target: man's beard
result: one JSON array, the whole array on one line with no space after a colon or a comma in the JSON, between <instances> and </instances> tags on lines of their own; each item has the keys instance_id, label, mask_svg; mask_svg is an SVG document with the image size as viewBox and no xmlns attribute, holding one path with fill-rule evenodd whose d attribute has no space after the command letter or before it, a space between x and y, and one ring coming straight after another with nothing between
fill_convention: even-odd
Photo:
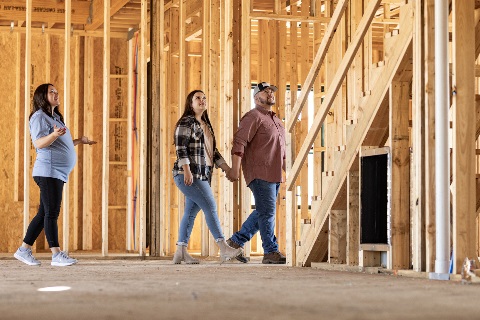
<instances>
[{"instance_id":1,"label":"man's beard","mask_svg":"<svg viewBox=\"0 0 480 320\"><path fill-rule=\"evenodd\" d=\"M268 105L270 106L275 104L275 100L273 99L267 99L269 98L265 99L259 98L259 101L263 104ZM274 101L269 101L269 100L273 100Z\"/></svg>"}]
</instances>

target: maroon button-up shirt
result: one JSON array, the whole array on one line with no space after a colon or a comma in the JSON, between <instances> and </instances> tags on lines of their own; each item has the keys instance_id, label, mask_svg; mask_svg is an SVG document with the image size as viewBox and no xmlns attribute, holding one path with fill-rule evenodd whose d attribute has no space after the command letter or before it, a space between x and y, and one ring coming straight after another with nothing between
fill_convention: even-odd
<instances>
[{"instance_id":1,"label":"maroon button-up shirt","mask_svg":"<svg viewBox=\"0 0 480 320\"><path fill-rule=\"evenodd\" d=\"M281 120L277 117L275 113L257 105L256 107L245 114L241 120L237 131L234 136L233 141L232 153L242 157L242 169L247 186L253 179L259 179L274 183L278 183L282 182L282 170L285 159L285 130Z\"/></svg>"}]
</instances>

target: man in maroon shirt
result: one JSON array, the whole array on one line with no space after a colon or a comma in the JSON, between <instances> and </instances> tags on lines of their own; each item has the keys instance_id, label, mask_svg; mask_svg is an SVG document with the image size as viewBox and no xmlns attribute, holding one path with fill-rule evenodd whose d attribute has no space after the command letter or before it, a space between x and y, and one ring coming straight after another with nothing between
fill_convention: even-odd
<instances>
[{"instance_id":1,"label":"man in maroon shirt","mask_svg":"<svg viewBox=\"0 0 480 320\"><path fill-rule=\"evenodd\" d=\"M232 169L227 172L227 178L232 181L239 180L241 166L247 186L251 189L255 199L255 210L251 213L238 232L234 233L227 243L234 248L241 247L254 236L256 232L260 231L264 253L263 264L286 264L286 257L278 251L278 244L274 231L275 223L276 203L280 184L283 180L283 171L285 171L285 130L281 121L271 109L275 102L274 93L278 88L266 82L261 82L254 89L255 108L246 113L241 120L237 131L234 136L232 151ZM244 256L237 256L238 261L247 262Z\"/></svg>"}]
</instances>

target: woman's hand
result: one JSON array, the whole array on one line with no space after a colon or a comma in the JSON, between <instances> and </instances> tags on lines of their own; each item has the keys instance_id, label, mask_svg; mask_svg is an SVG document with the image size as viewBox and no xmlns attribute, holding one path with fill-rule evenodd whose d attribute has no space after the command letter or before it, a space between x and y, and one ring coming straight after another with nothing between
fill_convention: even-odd
<instances>
[{"instance_id":1,"label":"woman's hand","mask_svg":"<svg viewBox=\"0 0 480 320\"><path fill-rule=\"evenodd\" d=\"M49 135L41 137L33 142L36 148L39 149L45 148L50 146L53 142L61 136L63 136L66 132L66 128L64 127L57 127L55 124L53 130Z\"/></svg>"},{"instance_id":2,"label":"woman's hand","mask_svg":"<svg viewBox=\"0 0 480 320\"><path fill-rule=\"evenodd\" d=\"M82 144L86 144L91 145L95 144L98 142L91 140L89 140L89 138L85 136L82 136L80 139L80 141Z\"/></svg>"},{"instance_id":3,"label":"woman's hand","mask_svg":"<svg viewBox=\"0 0 480 320\"><path fill-rule=\"evenodd\" d=\"M193 183L193 176L189 168L185 170L184 171L184 184L187 186L191 186Z\"/></svg>"},{"instance_id":4,"label":"woman's hand","mask_svg":"<svg viewBox=\"0 0 480 320\"><path fill-rule=\"evenodd\" d=\"M66 132L66 128L64 127L58 127L55 125L54 124L54 129L52 133L52 134L57 138L64 135Z\"/></svg>"}]
</instances>

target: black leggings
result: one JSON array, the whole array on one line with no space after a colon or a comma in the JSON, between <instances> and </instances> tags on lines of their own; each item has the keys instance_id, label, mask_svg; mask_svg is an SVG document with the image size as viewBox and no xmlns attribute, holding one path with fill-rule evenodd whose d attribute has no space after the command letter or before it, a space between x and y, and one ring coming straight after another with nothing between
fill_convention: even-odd
<instances>
[{"instance_id":1,"label":"black leggings","mask_svg":"<svg viewBox=\"0 0 480 320\"><path fill-rule=\"evenodd\" d=\"M55 247L60 247L58 240L58 227L57 222L60 210L60 205L61 205L64 181L58 179L49 177L37 177L32 177L40 189L40 203L37 215L33 218L28 227L25 237L23 241L28 245L32 245L38 237L42 230L45 229L45 234L50 248Z\"/></svg>"}]
</instances>

